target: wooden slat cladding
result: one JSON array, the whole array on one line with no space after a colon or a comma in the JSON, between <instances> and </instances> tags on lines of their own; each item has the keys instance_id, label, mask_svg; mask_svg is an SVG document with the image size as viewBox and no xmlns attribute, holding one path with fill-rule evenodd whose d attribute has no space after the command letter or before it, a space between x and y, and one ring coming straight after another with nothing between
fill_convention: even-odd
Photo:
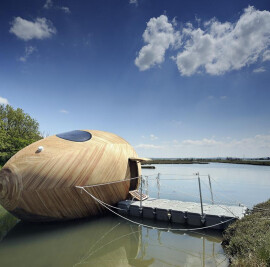
<instances>
[{"instance_id":1,"label":"wooden slat cladding","mask_svg":"<svg viewBox=\"0 0 270 267\"><path fill-rule=\"evenodd\" d=\"M21 218L29 220L71 219L80 217L91 216L101 213L105 210L98 204L85 192L81 193L75 186L83 186L99 184L128 179L131 175L129 164L129 157L137 157L135 150L123 139L117 135L105 132L93 130L89 130L93 137L88 141L82 142L75 142L63 139L56 136L49 137L32 144L20 151L7 162L3 169L16 170L16 173L12 173L13 180L20 176L20 191L16 193L19 198L11 207L8 203L14 201L0 198L0 203L14 214ZM112 205L126 198L128 194L130 181L95 187L87 187L90 193L105 202ZM39 146L43 146L44 150L38 154L37 150ZM10 185L7 189L11 192L13 190ZM0 184L2 175L0 171Z\"/></svg>"}]
</instances>

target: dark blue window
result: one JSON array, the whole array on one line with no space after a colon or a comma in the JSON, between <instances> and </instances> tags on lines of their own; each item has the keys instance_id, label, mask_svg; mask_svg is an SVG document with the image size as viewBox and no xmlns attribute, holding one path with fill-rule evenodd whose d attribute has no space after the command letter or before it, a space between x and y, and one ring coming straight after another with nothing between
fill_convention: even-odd
<instances>
[{"instance_id":1,"label":"dark blue window","mask_svg":"<svg viewBox=\"0 0 270 267\"><path fill-rule=\"evenodd\" d=\"M84 142L90 140L92 137L91 133L85 131L76 130L72 131L58 134L56 136L63 139L76 142Z\"/></svg>"}]
</instances>

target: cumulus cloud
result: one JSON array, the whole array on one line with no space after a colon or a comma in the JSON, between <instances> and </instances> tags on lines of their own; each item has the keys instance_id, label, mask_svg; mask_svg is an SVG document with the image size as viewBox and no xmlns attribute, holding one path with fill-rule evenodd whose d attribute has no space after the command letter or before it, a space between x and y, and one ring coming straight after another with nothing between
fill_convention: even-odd
<instances>
[{"instance_id":1,"label":"cumulus cloud","mask_svg":"<svg viewBox=\"0 0 270 267\"><path fill-rule=\"evenodd\" d=\"M61 109L59 112L61 113L68 114L70 112L64 109Z\"/></svg>"},{"instance_id":2,"label":"cumulus cloud","mask_svg":"<svg viewBox=\"0 0 270 267\"><path fill-rule=\"evenodd\" d=\"M164 60L164 56L167 49L172 48L178 48L177 55L173 57L177 65L180 74L184 76L190 76L195 74L204 72L213 75L220 75L233 70L237 70L250 65L260 60L265 61L270 60L270 12L265 10L263 11L257 10L253 7L249 5L243 12L239 19L235 22L221 22L214 18L208 21L199 23L200 27L196 27L191 23L186 23L180 32L176 30L176 23L170 23L166 15L163 15L157 18L150 18L143 36L144 41L146 45L142 47L137 58L135 59L135 63L141 71L148 69L157 64L161 64Z\"/></svg>"},{"instance_id":3,"label":"cumulus cloud","mask_svg":"<svg viewBox=\"0 0 270 267\"><path fill-rule=\"evenodd\" d=\"M158 64L160 64L164 61L165 51L170 47L176 48L180 43L180 33L174 30L172 23L169 22L167 16L162 15L156 18L151 18L147 24L146 29L143 34L143 39L146 44L147 45L143 46L135 60L135 65L142 71L146 70Z\"/></svg>"},{"instance_id":4,"label":"cumulus cloud","mask_svg":"<svg viewBox=\"0 0 270 267\"><path fill-rule=\"evenodd\" d=\"M218 140L216 137L197 139L173 140L169 142L163 142L162 145L144 144L140 144L136 146L136 148L141 156L145 157L147 156L151 158L156 157L225 157L229 156L236 157L243 157L245 154L245 157L265 157L269 156L270 146L270 134L259 134L261 135L252 136L248 138L236 139L229 137Z\"/></svg>"},{"instance_id":5,"label":"cumulus cloud","mask_svg":"<svg viewBox=\"0 0 270 267\"><path fill-rule=\"evenodd\" d=\"M72 13L71 12L69 8L69 7L61 6L62 7L57 7L65 13L68 14Z\"/></svg>"},{"instance_id":6,"label":"cumulus cloud","mask_svg":"<svg viewBox=\"0 0 270 267\"><path fill-rule=\"evenodd\" d=\"M47 9L51 9L52 8L62 10L64 13L69 14L71 13L70 9L68 7L62 6L54 6L53 1L51 0L46 0L45 4L44 4L43 8Z\"/></svg>"},{"instance_id":7,"label":"cumulus cloud","mask_svg":"<svg viewBox=\"0 0 270 267\"><path fill-rule=\"evenodd\" d=\"M137 7L138 3L138 0L129 0L129 3L132 4L136 5Z\"/></svg>"},{"instance_id":8,"label":"cumulus cloud","mask_svg":"<svg viewBox=\"0 0 270 267\"><path fill-rule=\"evenodd\" d=\"M255 157L268 156L270 147L270 135L257 135L252 137L240 139L234 139L228 138L221 141L214 138L207 139L207 138L202 139L198 140L194 140L190 139L184 140L180 143L175 145L174 148L179 149L179 152L183 153L187 156L199 156L214 157L221 156L223 157L228 156L241 157L245 155L249 157Z\"/></svg>"},{"instance_id":9,"label":"cumulus cloud","mask_svg":"<svg viewBox=\"0 0 270 267\"><path fill-rule=\"evenodd\" d=\"M25 62L26 62L30 55L36 51L37 51L36 47L32 46L27 46L25 47L25 51L24 55L19 58L20 61Z\"/></svg>"},{"instance_id":10,"label":"cumulus cloud","mask_svg":"<svg viewBox=\"0 0 270 267\"><path fill-rule=\"evenodd\" d=\"M136 147L136 148L151 149L159 149L163 147L161 146L154 145L152 144L140 144L134 147Z\"/></svg>"},{"instance_id":11,"label":"cumulus cloud","mask_svg":"<svg viewBox=\"0 0 270 267\"><path fill-rule=\"evenodd\" d=\"M270 59L270 50L266 50L263 54L263 61L269 61Z\"/></svg>"},{"instance_id":12,"label":"cumulus cloud","mask_svg":"<svg viewBox=\"0 0 270 267\"><path fill-rule=\"evenodd\" d=\"M179 52L176 60L179 71L183 75L189 76L203 70L207 73L214 75L219 75L228 71L241 69L241 68L257 61L270 44L270 11L258 11L253 7L247 7L237 22L233 24L229 22L222 23L214 19L211 20L204 24L205 28L204 29L198 28L196 29L192 27L184 28L183 34L187 40L186 40L183 51Z\"/></svg>"},{"instance_id":13,"label":"cumulus cloud","mask_svg":"<svg viewBox=\"0 0 270 267\"><path fill-rule=\"evenodd\" d=\"M209 146L221 144L221 142L219 142L213 139L209 139L205 138L201 140L188 140L190 139L182 141L182 144L184 145L188 145L205 146Z\"/></svg>"},{"instance_id":14,"label":"cumulus cloud","mask_svg":"<svg viewBox=\"0 0 270 267\"><path fill-rule=\"evenodd\" d=\"M48 20L45 18L36 18L34 22L26 20L20 17L16 17L11 24L10 33L11 33L15 34L18 38L24 40L24 41L28 41L32 39L42 39L49 38L54 34L56 34L56 30L52 23Z\"/></svg>"},{"instance_id":15,"label":"cumulus cloud","mask_svg":"<svg viewBox=\"0 0 270 267\"><path fill-rule=\"evenodd\" d=\"M6 98L0 97L0 103L1 105L5 105L9 104L8 100Z\"/></svg>"},{"instance_id":16,"label":"cumulus cloud","mask_svg":"<svg viewBox=\"0 0 270 267\"><path fill-rule=\"evenodd\" d=\"M264 67L259 67L261 68L257 68L253 70L254 73L258 73L265 72L266 71Z\"/></svg>"},{"instance_id":17,"label":"cumulus cloud","mask_svg":"<svg viewBox=\"0 0 270 267\"><path fill-rule=\"evenodd\" d=\"M43 8L48 9L52 8L53 4L52 0L46 0L45 4L44 4Z\"/></svg>"},{"instance_id":18,"label":"cumulus cloud","mask_svg":"<svg viewBox=\"0 0 270 267\"><path fill-rule=\"evenodd\" d=\"M151 134L150 137L151 140L157 140L159 138L153 134Z\"/></svg>"}]
</instances>

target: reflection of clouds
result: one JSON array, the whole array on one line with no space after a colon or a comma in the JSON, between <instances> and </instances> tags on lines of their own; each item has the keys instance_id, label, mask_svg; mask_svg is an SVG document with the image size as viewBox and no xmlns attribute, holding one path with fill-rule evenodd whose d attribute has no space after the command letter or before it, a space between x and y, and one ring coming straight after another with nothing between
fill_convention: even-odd
<instances>
[{"instance_id":1,"label":"reflection of clouds","mask_svg":"<svg viewBox=\"0 0 270 267\"><path fill-rule=\"evenodd\" d=\"M143 229L142 246L147 248L144 255L144 259L149 258L155 258L155 266L203 266L204 263L207 266L227 266L228 264L226 257L221 246L221 234L217 231L191 232L173 232L160 231L155 229L147 230Z\"/></svg>"},{"instance_id":2,"label":"reflection of clouds","mask_svg":"<svg viewBox=\"0 0 270 267\"><path fill-rule=\"evenodd\" d=\"M124 222L118 218L112 217L106 217L102 218L75 222L67 222L58 224L34 225L28 225L20 223L9 233L0 245L0 250L1 264L4 266L19 266L23 262L25 266L118 266L195 266L200 266L204 261L207 266L226 266L227 262L222 249L219 236L205 231L201 233L189 232L191 233L160 231L156 229L150 229ZM169 226L164 224L163 227Z\"/></svg>"}]
</instances>

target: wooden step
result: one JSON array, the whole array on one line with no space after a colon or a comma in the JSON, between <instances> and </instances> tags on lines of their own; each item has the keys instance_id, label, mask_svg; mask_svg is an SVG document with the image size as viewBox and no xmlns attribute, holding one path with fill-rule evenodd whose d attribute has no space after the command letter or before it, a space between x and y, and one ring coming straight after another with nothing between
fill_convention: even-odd
<instances>
[{"instance_id":1,"label":"wooden step","mask_svg":"<svg viewBox=\"0 0 270 267\"><path fill-rule=\"evenodd\" d=\"M134 191L129 191L129 193L132 199L141 200L141 195L139 191L140 190L132 190ZM143 194L142 195L142 200L146 200L148 197L147 195Z\"/></svg>"}]
</instances>

